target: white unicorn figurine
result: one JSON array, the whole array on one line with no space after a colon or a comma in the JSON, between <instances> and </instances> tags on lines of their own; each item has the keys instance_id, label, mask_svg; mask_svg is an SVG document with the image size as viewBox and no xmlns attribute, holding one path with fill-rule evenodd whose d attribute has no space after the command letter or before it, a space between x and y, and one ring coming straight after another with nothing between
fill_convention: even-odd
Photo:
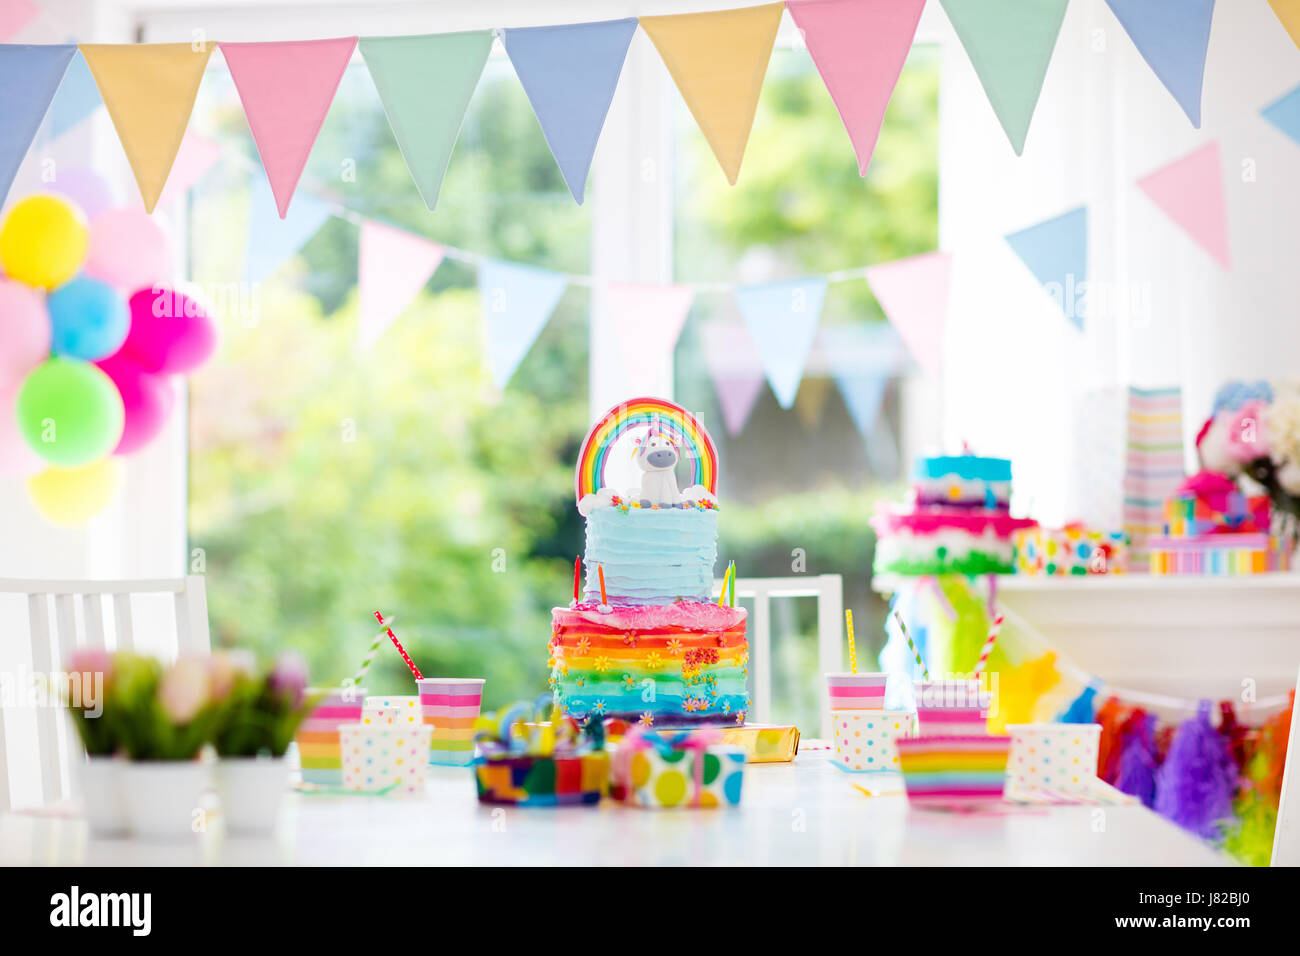
<instances>
[{"instance_id":1,"label":"white unicorn figurine","mask_svg":"<svg viewBox=\"0 0 1300 956\"><path fill-rule=\"evenodd\" d=\"M639 441L635 457L636 463L643 472L640 493L641 507L679 507L682 499L676 481L675 468L681 458L676 446L671 439L659 431L656 418L655 426L651 428L646 438Z\"/></svg>"}]
</instances>

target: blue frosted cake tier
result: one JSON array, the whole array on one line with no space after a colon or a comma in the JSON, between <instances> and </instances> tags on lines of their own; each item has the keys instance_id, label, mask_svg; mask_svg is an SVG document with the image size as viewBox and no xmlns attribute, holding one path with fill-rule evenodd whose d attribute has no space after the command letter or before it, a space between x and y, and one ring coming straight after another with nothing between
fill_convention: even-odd
<instances>
[{"instance_id":1,"label":"blue frosted cake tier","mask_svg":"<svg viewBox=\"0 0 1300 956\"><path fill-rule=\"evenodd\" d=\"M709 508L652 509L607 507L593 511L587 518L585 561L586 568L585 601L600 602L598 567L603 567L608 601L617 605L663 605L679 600L706 601L710 597L717 551L717 511Z\"/></svg>"}]
</instances>

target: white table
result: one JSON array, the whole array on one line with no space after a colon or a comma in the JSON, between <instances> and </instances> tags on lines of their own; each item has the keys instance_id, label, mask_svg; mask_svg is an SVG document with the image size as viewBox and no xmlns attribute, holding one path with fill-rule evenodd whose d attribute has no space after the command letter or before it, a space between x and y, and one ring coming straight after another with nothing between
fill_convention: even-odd
<instances>
[{"instance_id":1,"label":"white table","mask_svg":"<svg viewBox=\"0 0 1300 956\"><path fill-rule=\"evenodd\" d=\"M901 779L891 774L846 774L827 762L825 751L804 752L791 764L748 765L742 807L732 809L655 811L616 806L519 809L478 804L469 770L433 767L426 800L294 794L287 798L277 837L262 839L223 836L218 825L205 834L173 845L88 838L84 823L76 817L17 812L0 815L0 865L63 865L144 866L197 864L542 865L1226 865L1229 859L1141 806L1021 808L999 815L963 815L911 809L900 795L865 796L853 783L881 793L900 789Z\"/></svg>"}]
</instances>

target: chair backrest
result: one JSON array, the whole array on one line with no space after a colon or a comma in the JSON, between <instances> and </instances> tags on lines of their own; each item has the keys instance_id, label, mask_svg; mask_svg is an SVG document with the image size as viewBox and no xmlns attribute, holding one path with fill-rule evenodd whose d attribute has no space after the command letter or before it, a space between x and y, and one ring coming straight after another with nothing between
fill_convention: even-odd
<instances>
[{"instance_id":1,"label":"chair backrest","mask_svg":"<svg viewBox=\"0 0 1300 956\"><path fill-rule=\"evenodd\" d=\"M771 598L817 597L818 676L821 717L820 737L828 740L831 736L829 701L821 673L839 671L844 668L842 631L843 605L842 576L833 574L780 578L737 578L736 597L754 599L754 612L747 625L750 674L754 689L748 718L758 724L771 720ZM720 579L714 585L720 589Z\"/></svg>"},{"instance_id":2,"label":"chair backrest","mask_svg":"<svg viewBox=\"0 0 1300 956\"><path fill-rule=\"evenodd\" d=\"M1271 866L1300 866L1300 772L1297 768L1297 761L1300 757L1297 740L1300 735L1300 722L1292 715L1284 766L1284 770L1274 837ZM1297 681L1297 697L1300 697L1300 675Z\"/></svg>"},{"instance_id":3,"label":"chair backrest","mask_svg":"<svg viewBox=\"0 0 1300 956\"><path fill-rule=\"evenodd\" d=\"M32 676L39 679L61 674L74 650L85 648L108 649L104 616L105 602L111 602L115 651L136 649L137 643L133 619L132 596L150 594L173 594L177 653L207 653L211 650L204 578L196 574L181 578L125 581L52 581L0 579L0 594L26 595ZM63 709L49 701L35 710L37 766L42 804L54 803L69 794L72 757L82 752ZM0 811L11 807L10 762L6 756L4 707L0 701ZM76 605L81 606L81 629L77 625Z\"/></svg>"}]
</instances>

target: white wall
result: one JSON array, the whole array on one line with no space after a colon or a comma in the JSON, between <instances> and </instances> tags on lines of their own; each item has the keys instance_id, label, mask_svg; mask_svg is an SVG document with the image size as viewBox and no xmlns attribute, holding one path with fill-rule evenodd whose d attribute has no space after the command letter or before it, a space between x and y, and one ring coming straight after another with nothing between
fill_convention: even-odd
<instances>
[{"instance_id":1,"label":"white wall","mask_svg":"<svg viewBox=\"0 0 1300 956\"><path fill-rule=\"evenodd\" d=\"M1300 377L1300 327L1294 320L1292 282L1300 217L1299 147L1258 115L1259 109L1300 83L1300 54L1263 0L1236 0L1216 6L1206 71L1202 130L1195 130L1150 70L1102 0L1072 0L1022 157L1016 158L950 25L946 30L941 106L941 243L956 254L943 403L944 440L952 448L967 440L979 451L1015 458L1017 505L1045 521L1119 519L1118 487L1107 502L1098 502L1092 466L1105 475L1115 464L1096 460L1118 452L1118 404L1088 397L1090 389L1182 384L1188 445L1223 379ZM1120 307L1090 319L1084 335L1074 331L1001 237L1085 203L1090 208L1090 284L1110 293L1136 289L1148 296L1149 309ZM1233 267L1225 271L1176 227L1134 185L1136 179L1214 138L1221 140ZM1113 422L1111 447L1089 451L1080 434L1080 422L1101 417ZM1244 181L1241 170L1250 161L1258 180Z\"/></svg>"}]
</instances>

